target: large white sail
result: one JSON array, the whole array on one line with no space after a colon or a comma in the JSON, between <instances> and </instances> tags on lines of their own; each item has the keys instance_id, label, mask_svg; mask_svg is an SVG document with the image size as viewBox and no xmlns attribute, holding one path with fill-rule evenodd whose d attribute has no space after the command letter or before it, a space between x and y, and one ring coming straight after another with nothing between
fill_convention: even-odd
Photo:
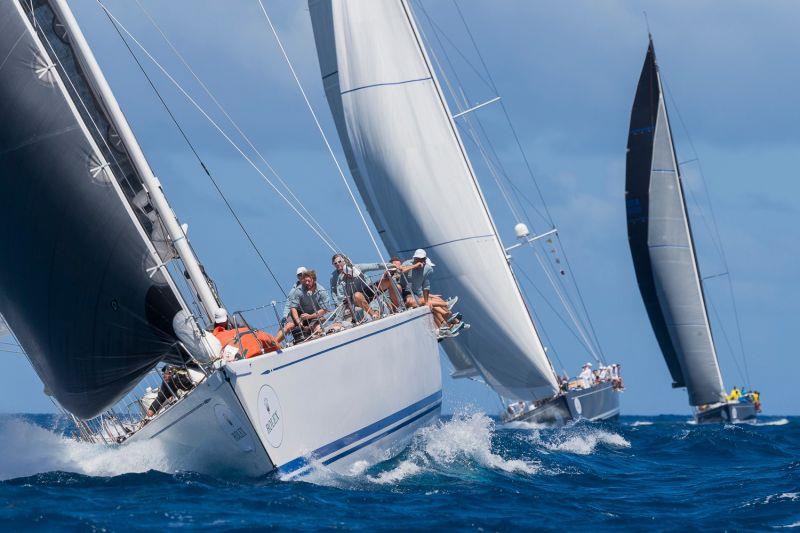
<instances>
[{"instance_id":1,"label":"large white sail","mask_svg":"<svg viewBox=\"0 0 800 533\"><path fill-rule=\"evenodd\" d=\"M355 181L389 252L407 258L415 248L426 248L437 264L433 292L460 296L459 308L473 328L443 344L456 369L467 372L474 363L490 386L504 397L525 399L550 397L558 391L556 378L525 305L446 102L442 94L407 3L401 0L310 0L309 5L326 93Z\"/></svg>"}]
</instances>

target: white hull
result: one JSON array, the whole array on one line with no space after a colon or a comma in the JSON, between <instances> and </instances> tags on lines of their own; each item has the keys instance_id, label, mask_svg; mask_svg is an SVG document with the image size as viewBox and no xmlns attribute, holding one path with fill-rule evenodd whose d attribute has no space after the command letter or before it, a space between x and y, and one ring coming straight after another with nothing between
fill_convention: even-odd
<instances>
[{"instance_id":1,"label":"white hull","mask_svg":"<svg viewBox=\"0 0 800 533\"><path fill-rule=\"evenodd\" d=\"M300 476L318 462L337 472L349 472L355 462L365 461L371 464L389 457L406 446L414 432L439 414L441 406L441 376L435 327L428 309L416 309L302 344L277 353L229 363L213 374L179 402L128 439L125 444L152 438L160 443L174 468L218 475L260 476L276 469L285 477Z\"/></svg>"}]
</instances>

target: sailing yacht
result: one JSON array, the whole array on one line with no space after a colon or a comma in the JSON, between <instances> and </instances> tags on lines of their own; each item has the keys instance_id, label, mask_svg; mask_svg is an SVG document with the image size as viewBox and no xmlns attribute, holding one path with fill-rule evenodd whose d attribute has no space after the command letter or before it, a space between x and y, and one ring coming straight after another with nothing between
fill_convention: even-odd
<instances>
[{"instance_id":1,"label":"sailing yacht","mask_svg":"<svg viewBox=\"0 0 800 533\"><path fill-rule=\"evenodd\" d=\"M436 327L428 309L411 309L252 358L220 358L219 345L205 329L220 313L223 302L190 245L185 231L171 208L65 0L7 0L0 3L0 173L4 192L0 200L0 224L5 229L0 266L0 312L21 344L50 397L73 418L83 439L118 446L149 442L166 456L171 469L215 474L260 476L276 470L287 477L303 474L317 464L346 472L356 461L376 462L401 449L416 429L439 415L441 403L441 382ZM154 378L172 394L155 413L146 413L160 390L140 390L147 379ZM160 380L171 368L186 371L190 386ZM250 329L239 313L239 323Z\"/></svg>"},{"instance_id":2,"label":"sailing yacht","mask_svg":"<svg viewBox=\"0 0 800 533\"><path fill-rule=\"evenodd\" d=\"M653 43L651 36L632 108L627 150L626 203L629 242L639 288L654 332L676 388L685 387L697 422L736 422L756 419L757 405L752 401L727 400L707 310L706 301L684 194L683 182L673 141L669 118Z\"/></svg>"},{"instance_id":3,"label":"sailing yacht","mask_svg":"<svg viewBox=\"0 0 800 533\"><path fill-rule=\"evenodd\" d=\"M308 0L324 89L352 175L386 248L395 256L406 257L416 248L426 248L437 262L433 291L459 295L459 309L472 328L441 343L459 378L481 377L510 406L508 419L562 422L580 417L592 420L613 418L619 414L619 395L610 382L565 391L546 354L511 267L509 254L503 245L407 1L403 0ZM525 242L529 237L523 224L518 235Z\"/></svg>"}]
</instances>

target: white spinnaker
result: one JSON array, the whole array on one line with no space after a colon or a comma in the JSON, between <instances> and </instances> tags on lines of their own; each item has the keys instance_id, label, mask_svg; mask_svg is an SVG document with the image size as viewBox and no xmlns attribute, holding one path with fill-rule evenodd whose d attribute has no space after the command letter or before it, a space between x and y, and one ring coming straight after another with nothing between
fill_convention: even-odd
<instances>
[{"instance_id":1,"label":"white spinnaker","mask_svg":"<svg viewBox=\"0 0 800 533\"><path fill-rule=\"evenodd\" d=\"M445 344L445 349L457 370L468 370L472 361L492 388L503 397L525 399L549 397L558 391L556 378L518 288L453 121L419 37L408 5L403 0L310 0L309 6L327 97L357 186L388 250L405 258L416 248L426 248L437 264L432 292L460 296L458 307L473 328Z\"/></svg>"}]
</instances>

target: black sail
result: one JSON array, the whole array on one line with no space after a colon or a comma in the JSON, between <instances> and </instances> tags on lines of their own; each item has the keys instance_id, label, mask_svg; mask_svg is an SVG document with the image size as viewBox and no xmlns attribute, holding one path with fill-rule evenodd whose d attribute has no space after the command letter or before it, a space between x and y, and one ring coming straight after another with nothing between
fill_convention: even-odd
<instances>
[{"instance_id":1,"label":"black sail","mask_svg":"<svg viewBox=\"0 0 800 533\"><path fill-rule=\"evenodd\" d=\"M628 143L626 181L626 205L629 242L639 287L654 332L676 387L686 387L692 406L718 402L724 389L716 355L705 305L683 191L652 41L649 45L632 109Z\"/></svg>"},{"instance_id":2,"label":"black sail","mask_svg":"<svg viewBox=\"0 0 800 533\"><path fill-rule=\"evenodd\" d=\"M159 361L176 355L176 339L171 320L181 308L180 297L162 269L152 269L168 258L157 255L154 236L163 235L141 184L100 102L94 96L69 43L69 38L47 2L0 1L0 177L4 193L0 197L0 224L4 228L0 258L0 311L30 358L47 391L65 408L82 419L94 416L120 398Z\"/></svg>"}]
</instances>

